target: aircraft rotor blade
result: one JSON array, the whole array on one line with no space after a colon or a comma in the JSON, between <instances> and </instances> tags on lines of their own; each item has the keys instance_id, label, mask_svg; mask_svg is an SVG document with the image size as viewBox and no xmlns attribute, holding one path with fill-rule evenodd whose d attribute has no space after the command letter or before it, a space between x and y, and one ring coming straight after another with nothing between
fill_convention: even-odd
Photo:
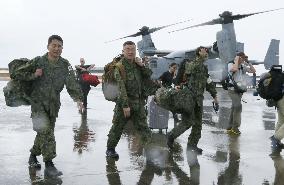
<instances>
[{"instance_id":1,"label":"aircraft rotor blade","mask_svg":"<svg viewBox=\"0 0 284 185\"><path fill-rule=\"evenodd\" d=\"M265 13L279 10L284 9L284 8L277 8L279 9L275 9L264 11L258 12L247 14L242 14L234 15L232 16L233 20L237 20L248 17L248 16L252 16L253 15Z\"/></svg>"},{"instance_id":2,"label":"aircraft rotor blade","mask_svg":"<svg viewBox=\"0 0 284 185\"><path fill-rule=\"evenodd\" d=\"M119 40L130 37L136 37L141 35L150 34L154 32L158 31L164 28L179 24L190 21L191 20L193 19L187 19L189 20L182 21L175 23L159 27L155 28L153 28L149 29L148 27L144 27L147 28L146 30L142 28L145 28L143 27L142 27L138 33L137 31L137 33L126 36L116 39L104 42L107 43L112 42L118 40Z\"/></svg>"},{"instance_id":3,"label":"aircraft rotor blade","mask_svg":"<svg viewBox=\"0 0 284 185\"><path fill-rule=\"evenodd\" d=\"M158 31L167 27L173 26L179 24L193 20L191 19L187 19L189 20L182 21L175 23L163 26L162 26L155 28L151 28L149 31L149 33L152 33Z\"/></svg>"},{"instance_id":4,"label":"aircraft rotor blade","mask_svg":"<svg viewBox=\"0 0 284 185\"><path fill-rule=\"evenodd\" d=\"M210 21L203 23L191 26L176 30L170 31L169 33L180 31L192 28L197 27L208 25L222 24L222 19L220 18L216 19L212 19L214 20Z\"/></svg>"},{"instance_id":5,"label":"aircraft rotor blade","mask_svg":"<svg viewBox=\"0 0 284 185\"><path fill-rule=\"evenodd\" d=\"M184 30L196 27L208 25L223 24L227 22L223 20L225 19L226 21L226 18L232 21L234 20L238 20L246 17L258 14L266 13L268 12L280 10L284 9L284 8L277 8L279 9L275 9L264 11L258 12L247 14L230 15L224 18L225 17L221 17L217 19L214 19L211 21L199 24L191 26L176 30L168 32L170 33Z\"/></svg>"},{"instance_id":6,"label":"aircraft rotor blade","mask_svg":"<svg viewBox=\"0 0 284 185\"><path fill-rule=\"evenodd\" d=\"M126 36L116 39L111 40L109 41L104 42L106 43L112 42L118 40L119 40L130 37L136 37L142 35L142 32L140 31L136 33L131 35Z\"/></svg>"}]
</instances>

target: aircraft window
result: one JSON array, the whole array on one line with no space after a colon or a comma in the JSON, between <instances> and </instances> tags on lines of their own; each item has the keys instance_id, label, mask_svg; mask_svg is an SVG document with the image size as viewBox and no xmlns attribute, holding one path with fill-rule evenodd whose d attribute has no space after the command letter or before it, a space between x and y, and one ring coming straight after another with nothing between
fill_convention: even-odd
<instances>
[{"instance_id":1,"label":"aircraft window","mask_svg":"<svg viewBox=\"0 0 284 185\"><path fill-rule=\"evenodd\" d=\"M156 60L152 60L150 63L150 68L157 68L157 61Z\"/></svg>"},{"instance_id":2,"label":"aircraft window","mask_svg":"<svg viewBox=\"0 0 284 185\"><path fill-rule=\"evenodd\" d=\"M185 55L185 59L188 59L193 57L193 53L191 52L186 52Z\"/></svg>"}]
</instances>

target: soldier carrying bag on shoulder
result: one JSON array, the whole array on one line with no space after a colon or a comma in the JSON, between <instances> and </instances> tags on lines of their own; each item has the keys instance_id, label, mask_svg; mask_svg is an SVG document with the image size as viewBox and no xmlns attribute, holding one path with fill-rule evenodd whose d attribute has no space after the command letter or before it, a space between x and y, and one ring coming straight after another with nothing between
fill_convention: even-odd
<instances>
[{"instance_id":1,"label":"soldier carrying bag on shoulder","mask_svg":"<svg viewBox=\"0 0 284 185\"><path fill-rule=\"evenodd\" d=\"M114 71L115 67L118 67L121 75L124 80L126 75L124 67L121 61L123 57L123 55L119 55L113 59L112 62L108 63L104 68L104 73L102 76L102 89L104 96L106 100L115 102L116 101L119 94L119 89L118 85L114 77Z\"/></svg>"},{"instance_id":2,"label":"soldier carrying bag on shoulder","mask_svg":"<svg viewBox=\"0 0 284 185\"><path fill-rule=\"evenodd\" d=\"M13 74L19 69L25 67L25 65L31 60L24 58L20 58L22 59L15 59L8 64L9 71L10 77L11 79L3 89L6 105L12 107L17 107L23 105L30 105L31 103L30 95L32 88L32 81L24 81L20 79L16 79ZM29 72L34 73L34 70Z\"/></svg>"}]
</instances>

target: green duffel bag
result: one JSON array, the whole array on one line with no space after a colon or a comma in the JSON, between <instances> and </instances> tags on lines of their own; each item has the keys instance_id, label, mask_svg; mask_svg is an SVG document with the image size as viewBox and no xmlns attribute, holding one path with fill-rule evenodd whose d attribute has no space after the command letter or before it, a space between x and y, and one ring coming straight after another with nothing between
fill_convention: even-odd
<instances>
[{"instance_id":1,"label":"green duffel bag","mask_svg":"<svg viewBox=\"0 0 284 185\"><path fill-rule=\"evenodd\" d=\"M4 94L5 98L6 105L12 107L17 107L23 105L30 105L30 96L29 98L31 87L31 82L28 82L15 80L11 79L3 89Z\"/></svg>"},{"instance_id":2,"label":"green duffel bag","mask_svg":"<svg viewBox=\"0 0 284 185\"><path fill-rule=\"evenodd\" d=\"M155 95L155 100L158 105L166 109L176 113L190 113L192 109L193 101L193 96L191 91L187 88L186 87L180 90L177 90L173 88L165 88L163 87L158 89Z\"/></svg>"},{"instance_id":3,"label":"green duffel bag","mask_svg":"<svg viewBox=\"0 0 284 185\"><path fill-rule=\"evenodd\" d=\"M24 58L20 58L22 59L15 59L8 64L10 76L11 79L3 89L6 105L12 107L17 107L23 105L30 105L31 100L30 99L30 95L32 87L32 81L23 81L18 79L14 79L13 73L19 68L23 66L28 62L31 60Z\"/></svg>"}]
</instances>

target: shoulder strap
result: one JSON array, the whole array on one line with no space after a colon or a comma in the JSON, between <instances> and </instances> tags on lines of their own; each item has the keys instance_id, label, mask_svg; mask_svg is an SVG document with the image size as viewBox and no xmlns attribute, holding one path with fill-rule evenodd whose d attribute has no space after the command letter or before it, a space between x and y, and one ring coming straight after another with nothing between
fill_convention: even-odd
<instances>
[{"instance_id":1,"label":"shoulder strap","mask_svg":"<svg viewBox=\"0 0 284 185\"><path fill-rule=\"evenodd\" d=\"M236 72L231 72L227 71L229 79L230 79L234 82L233 78L233 74ZM232 60L228 62L227 65L233 63L231 64L235 64L234 60Z\"/></svg>"},{"instance_id":2,"label":"shoulder strap","mask_svg":"<svg viewBox=\"0 0 284 185\"><path fill-rule=\"evenodd\" d=\"M124 65L122 63L122 59L120 60L115 64L116 68L117 66L119 70L121 75L122 79L126 79L126 74Z\"/></svg>"}]
</instances>

